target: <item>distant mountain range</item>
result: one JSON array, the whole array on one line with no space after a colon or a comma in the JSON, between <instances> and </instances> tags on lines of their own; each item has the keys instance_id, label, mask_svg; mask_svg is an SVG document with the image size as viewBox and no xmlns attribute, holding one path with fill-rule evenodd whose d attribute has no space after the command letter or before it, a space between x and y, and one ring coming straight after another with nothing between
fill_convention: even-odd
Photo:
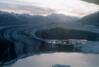
<instances>
[{"instance_id":1,"label":"distant mountain range","mask_svg":"<svg viewBox=\"0 0 99 67\"><path fill-rule=\"evenodd\" d=\"M53 23L57 22L55 23L60 23L65 22L63 23L70 22L74 22L78 20L79 18L78 17L70 16L66 16L62 14L52 14L47 16L35 15L21 14L12 13L4 12L0 11L0 26L4 25L2 26L8 25L12 25L25 24L32 24L30 23L35 24L40 24L51 23L55 22ZM5 19L6 19L6 20L5 21Z\"/></svg>"}]
</instances>

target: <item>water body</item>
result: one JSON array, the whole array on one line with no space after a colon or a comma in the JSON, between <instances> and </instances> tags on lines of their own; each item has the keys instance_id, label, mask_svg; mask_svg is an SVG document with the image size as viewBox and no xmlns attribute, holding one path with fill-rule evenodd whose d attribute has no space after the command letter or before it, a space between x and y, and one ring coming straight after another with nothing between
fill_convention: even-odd
<instances>
[{"instance_id":1,"label":"water body","mask_svg":"<svg viewBox=\"0 0 99 67\"><path fill-rule=\"evenodd\" d=\"M21 59L12 65L6 67L52 67L52 65L57 64L65 64L66 66L66 64L71 66L72 67L99 67L99 54L90 54L76 53L51 53L47 54L43 54L39 55L31 56L27 58Z\"/></svg>"}]
</instances>

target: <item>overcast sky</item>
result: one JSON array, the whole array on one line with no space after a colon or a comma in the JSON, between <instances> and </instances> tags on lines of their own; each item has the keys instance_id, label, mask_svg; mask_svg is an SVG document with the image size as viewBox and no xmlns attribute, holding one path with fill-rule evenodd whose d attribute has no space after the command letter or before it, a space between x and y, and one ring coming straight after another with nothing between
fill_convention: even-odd
<instances>
[{"instance_id":1,"label":"overcast sky","mask_svg":"<svg viewBox=\"0 0 99 67\"><path fill-rule=\"evenodd\" d=\"M22 13L36 14L37 16L37 14L40 15L45 15L55 13L59 13L67 15L78 16L82 16L95 12L99 10L99 6L95 4L82 1L78 0L0 0L0 10L5 11L11 12Z\"/></svg>"}]
</instances>

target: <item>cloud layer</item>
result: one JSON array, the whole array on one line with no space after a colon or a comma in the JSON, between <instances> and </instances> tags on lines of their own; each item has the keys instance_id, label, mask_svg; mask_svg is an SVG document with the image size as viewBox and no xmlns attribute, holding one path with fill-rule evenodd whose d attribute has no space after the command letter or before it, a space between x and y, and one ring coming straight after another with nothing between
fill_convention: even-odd
<instances>
[{"instance_id":1,"label":"cloud layer","mask_svg":"<svg viewBox=\"0 0 99 67\"><path fill-rule=\"evenodd\" d=\"M23 14L22 13L34 15L47 15L51 14L55 12L56 11L49 8L45 8L36 6L33 6L27 5L14 3L4 2L0 2L0 10L3 11L12 12L19 13Z\"/></svg>"},{"instance_id":2,"label":"cloud layer","mask_svg":"<svg viewBox=\"0 0 99 67\"><path fill-rule=\"evenodd\" d=\"M13 12L22 13L36 14L37 16L37 14L40 15L46 15L54 13L64 14L67 15L78 16L82 16L95 12L99 10L99 6L95 4L90 3L79 0L42 0L44 1L40 0L2 0L4 1L0 1L0 10L5 11Z\"/></svg>"}]
</instances>

